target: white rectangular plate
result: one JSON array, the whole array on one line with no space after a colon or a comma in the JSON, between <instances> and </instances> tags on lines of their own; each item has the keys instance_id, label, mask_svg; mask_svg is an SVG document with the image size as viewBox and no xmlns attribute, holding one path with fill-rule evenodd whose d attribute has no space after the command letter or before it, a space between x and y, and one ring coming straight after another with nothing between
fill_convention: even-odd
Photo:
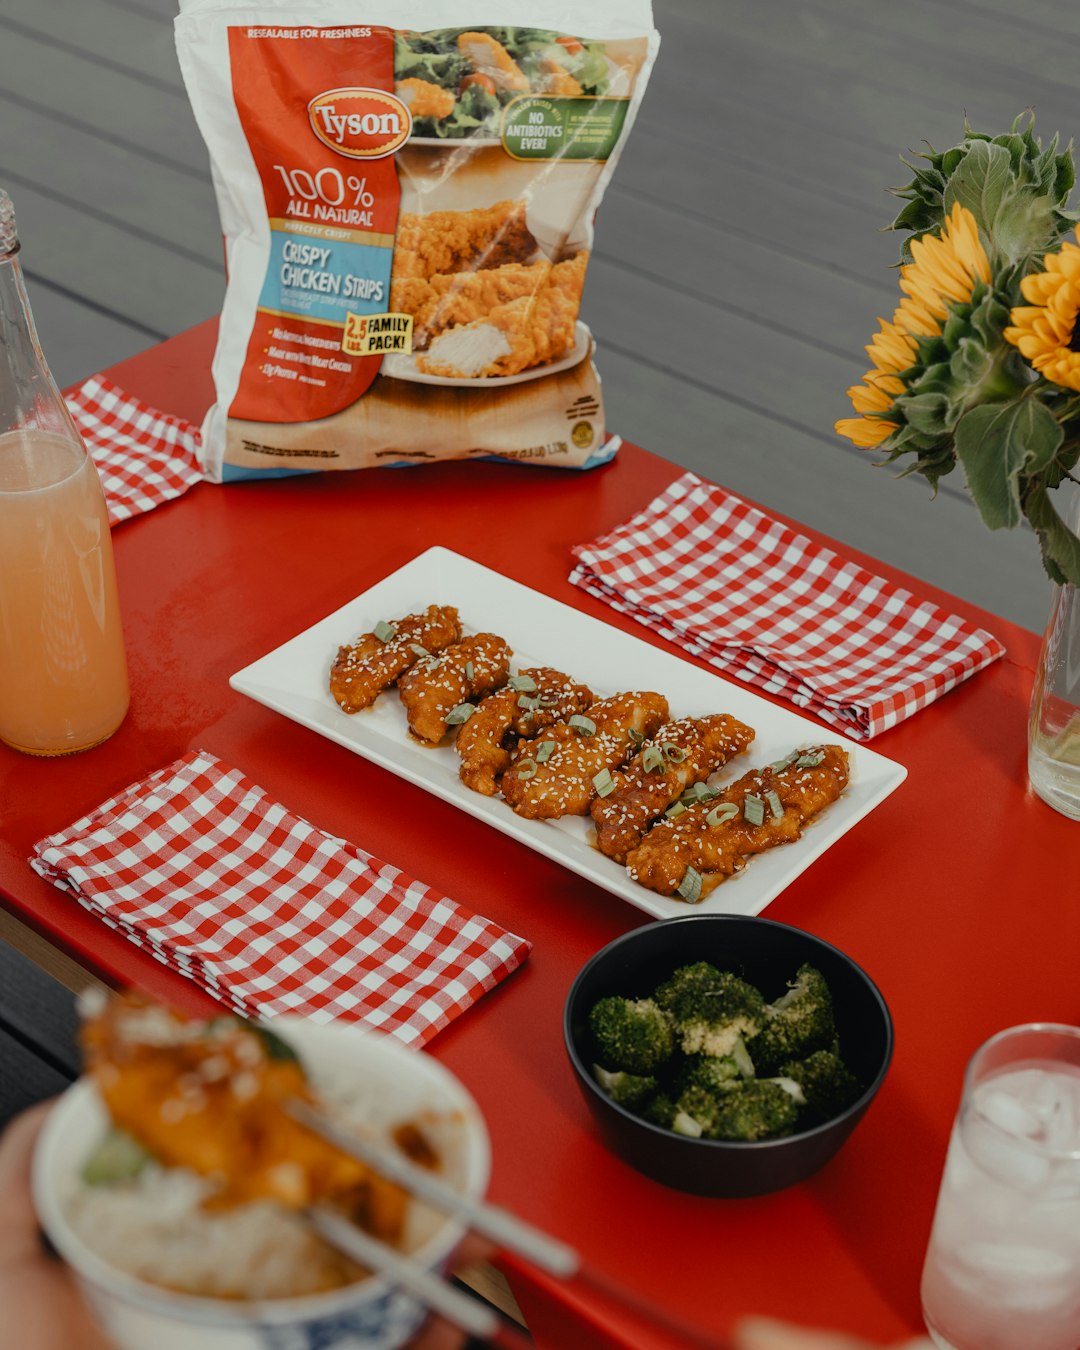
<instances>
[{"instance_id":1,"label":"white rectangular plate","mask_svg":"<svg viewBox=\"0 0 1080 1350\"><path fill-rule=\"evenodd\" d=\"M660 919L695 912L760 913L799 873L905 780L907 769L729 681L588 616L447 549L434 546L322 620L231 677L232 687L461 808ZM592 820L574 816L555 822L523 820L500 798L487 798L464 787L458 776L459 758L451 745L428 749L409 738L403 707L390 690L370 708L351 716L341 711L328 692L328 673L339 646L351 643L382 619L390 621L434 604L457 606L466 632L490 631L503 636L515 653L514 668L551 665L588 684L600 696L633 689L658 691L668 697L672 718L726 712L755 728L757 735L748 753L735 759L714 781L724 781L780 758L796 747L825 742L844 745L850 755L851 781L840 799L810 823L801 840L754 857L742 872L719 886L697 907L662 897L630 880L623 867L600 854L592 842Z\"/></svg>"}]
</instances>

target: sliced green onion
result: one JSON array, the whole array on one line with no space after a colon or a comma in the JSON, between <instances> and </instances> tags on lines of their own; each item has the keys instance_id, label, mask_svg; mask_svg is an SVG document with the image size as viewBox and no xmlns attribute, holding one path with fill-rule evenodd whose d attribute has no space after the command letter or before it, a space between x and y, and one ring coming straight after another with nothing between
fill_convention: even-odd
<instances>
[{"instance_id":1,"label":"sliced green onion","mask_svg":"<svg viewBox=\"0 0 1080 1350\"><path fill-rule=\"evenodd\" d=\"M822 763L825 757L824 750L819 749L801 754L795 761L796 767L805 768L816 767Z\"/></svg>"},{"instance_id":2,"label":"sliced green onion","mask_svg":"<svg viewBox=\"0 0 1080 1350\"><path fill-rule=\"evenodd\" d=\"M761 799L753 795L749 795L744 799L743 808L743 815L749 823L755 826L763 825L765 811L764 804Z\"/></svg>"},{"instance_id":3,"label":"sliced green onion","mask_svg":"<svg viewBox=\"0 0 1080 1350\"><path fill-rule=\"evenodd\" d=\"M380 620L375 626L373 630L373 634L381 643L386 643L396 636L397 631L396 626L384 620Z\"/></svg>"},{"instance_id":4,"label":"sliced green onion","mask_svg":"<svg viewBox=\"0 0 1080 1350\"><path fill-rule=\"evenodd\" d=\"M671 819L677 818L681 814L685 813L686 808L681 802L675 801L664 813L666 818Z\"/></svg>"},{"instance_id":5,"label":"sliced green onion","mask_svg":"<svg viewBox=\"0 0 1080 1350\"><path fill-rule=\"evenodd\" d=\"M662 771L664 767L664 757L663 752L658 746L650 745L643 750L641 758L642 767L646 773L656 771Z\"/></svg>"},{"instance_id":6,"label":"sliced green onion","mask_svg":"<svg viewBox=\"0 0 1080 1350\"><path fill-rule=\"evenodd\" d=\"M466 662L465 669L465 677L468 682L471 683L475 680L475 668L473 663L471 660Z\"/></svg>"},{"instance_id":7,"label":"sliced green onion","mask_svg":"<svg viewBox=\"0 0 1080 1350\"><path fill-rule=\"evenodd\" d=\"M538 697L524 693L519 693L517 702L519 707L531 713L540 707L540 701Z\"/></svg>"},{"instance_id":8,"label":"sliced green onion","mask_svg":"<svg viewBox=\"0 0 1080 1350\"><path fill-rule=\"evenodd\" d=\"M769 805L773 818L777 820L783 819L784 813L784 809L779 796L775 791L771 790L765 793L765 798Z\"/></svg>"},{"instance_id":9,"label":"sliced green onion","mask_svg":"<svg viewBox=\"0 0 1080 1350\"><path fill-rule=\"evenodd\" d=\"M536 775L538 768L536 761L530 757L522 760L512 766L514 772L519 779L523 781L527 781Z\"/></svg>"},{"instance_id":10,"label":"sliced green onion","mask_svg":"<svg viewBox=\"0 0 1080 1350\"><path fill-rule=\"evenodd\" d=\"M596 724L591 718L580 714L575 714L569 718L569 724L579 735L586 736L590 736L595 735L597 729Z\"/></svg>"},{"instance_id":11,"label":"sliced green onion","mask_svg":"<svg viewBox=\"0 0 1080 1350\"><path fill-rule=\"evenodd\" d=\"M419 644L415 643L410 643L408 645L411 652L419 658L423 658L429 656L430 654L426 648Z\"/></svg>"},{"instance_id":12,"label":"sliced green onion","mask_svg":"<svg viewBox=\"0 0 1080 1350\"><path fill-rule=\"evenodd\" d=\"M775 771L779 771L784 769L794 763L798 756L798 752L793 752L785 757L771 763L769 767Z\"/></svg>"},{"instance_id":13,"label":"sliced green onion","mask_svg":"<svg viewBox=\"0 0 1080 1350\"><path fill-rule=\"evenodd\" d=\"M535 681L529 676L522 674L510 676L507 683L510 688L516 691L530 693L535 692L537 688Z\"/></svg>"},{"instance_id":14,"label":"sliced green onion","mask_svg":"<svg viewBox=\"0 0 1080 1350\"><path fill-rule=\"evenodd\" d=\"M639 730L631 727L628 731L629 740L636 745L640 746L645 740L644 734Z\"/></svg>"},{"instance_id":15,"label":"sliced green onion","mask_svg":"<svg viewBox=\"0 0 1080 1350\"><path fill-rule=\"evenodd\" d=\"M545 763L550 757L556 747L556 742L551 740L547 740L540 743L535 753L535 759L538 764Z\"/></svg>"},{"instance_id":16,"label":"sliced green onion","mask_svg":"<svg viewBox=\"0 0 1080 1350\"><path fill-rule=\"evenodd\" d=\"M740 815L738 805L732 802L724 802L710 810L706 817L706 823L713 828Z\"/></svg>"},{"instance_id":17,"label":"sliced green onion","mask_svg":"<svg viewBox=\"0 0 1080 1350\"><path fill-rule=\"evenodd\" d=\"M677 764L683 762L686 757L686 751L682 748L670 742L666 742L662 746L663 753L669 762Z\"/></svg>"},{"instance_id":18,"label":"sliced green onion","mask_svg":"<svg viewBox=\"0 0 1080 1350\"><path fill-rule=\"evenodd\" d=\"M688 867L677 889L677 893L688 903L694 904L700 902L702 890L702 877L694 868Z\"/></svg>"},{"instance_id":19,"label":"sliced green onion","mask_svg":"<svg viewBox=\"0 0 1080 1350\"><path fill-rule=\"evenodd\" d=\"M684 804L695 805L712 799L719 795L719 791L701 782L692 785L684 791L680 799Z\"/></svg>"},{"instance_id":20,"label":"sliced green onion","mask_svg":"<svg viewBox=\"0 0 1080 1350\"><path fill-rule=\"evenodd\" d=\"M446 716L446 721L448 725L458 725L467 721L473 714L476 710L476 706L470 703L467 702L454 706Z\"/></svg>"},{"instance_id":21,"label":"sliced green onion","mask_svg":"<svg viewBox=\"0 0 1080 1350\"><path fill-rule=\"evenodd\" d=\"M615 789L616 784L609 771L606 767L593 777L592 783L598 794L602 798L611 794Z\"/></svg>"},{"instance_id":22,"label":"sliced green onion","mask_svg":"<svg viewBox=\"0 0 1080 1350\"><path fill-rule=\"evenodd\" d=\"M559 697L556 695L539 695L539 707L546 709L552 709L559 706Z\"/></svg>"}]
</instances>

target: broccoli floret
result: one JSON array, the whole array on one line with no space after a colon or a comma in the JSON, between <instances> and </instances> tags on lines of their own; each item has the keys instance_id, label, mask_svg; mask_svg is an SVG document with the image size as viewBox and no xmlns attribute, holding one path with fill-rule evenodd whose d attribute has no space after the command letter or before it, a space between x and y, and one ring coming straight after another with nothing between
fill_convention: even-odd
<instances>
[{"instance_id":1,"label":"broccoli floret","mask_svg":"<svg viewBox=\"0 0 1080 1350\"><path fill-rule=\"evenodd\" d=\"M593 1068L593 1074L598 1084L611 1099L621 1106L632 1109L645 1101L656 1091L658 1084L657 1079L652 1076L631 1074L624 1071L610 1071L597 1064Z\"/></svg>"},{"instance_id":2,"label":"broccoli floret","mask_svg":"<svg viewBox=\"0 0 1080 1350\"><path fill-rule=\"evenodd\" d=\"M650 999L634 1000L618 996L600 999L590 1012L589 1023L593 1036L598 1058L606 1067L638 1075L649 1075L673 1053L675 1043L671 1017Z\"/></svg>"},{"instance_id":3,"label":"broccoli floret","mask_svg":"<svg viewBox=\"0 0 1080 1350\"><path fill-rule=\"evenodd\" d=\"M675 1023L677 1041L685 1054L703 1054L718 1058L732 1054L740 1036L754 1036L761 1027L764 1014L764 1001L759 991L732 973L719 970L707 962L699 962L679 969L656 991L655 1002L670 1013Z\"/></svg>"},{"instance_id":4,"label":"broccoli floret","mask_svg":"<svg viewBox=\"0 0 1080 1350\"><path fill-rule=\"evenodd\" d=\"M833 1050L818 1050L802 1060L785 1063L780 1070L783 1075L798 1084L805 1095L809 1116L818 1121L830 1119L847 1109L862 1094L862 1086Z\"/></svg>"},{"instance_id":5,"label":"broccoli floret","mask_svg":"<svg viewBox=\"0 0 1080 1350\"><path fill-rule=\"evenodd\" d=\"M705 1055L696 1055L684 1061L678 1079L680 1087L684 1089L696 1085L712 1092L723 1091L741 1081L755 1076L754 1066L740 1036L731 1054L718 1058Z\"/></svg>"},{"instance_id":6,"label":"broccoli floret","mask_svg":"<svg viewBox=\"0 0 1080 1350\"><path fill-rule=\"evenodd\" d=\"M802 1059L812 1052L833 1044L836 1034L831 995L823 975L814 967L804 963L799 969L787 992L773 1003L765 1006L762 1024L757 1034L752 1037L748 1048L759 1071L771 1072L787 1061Z\"/></svg>"},{"instance_id":7,"label":"broccoli floret","mask_svg":"<svg viewBox=\"0 0 1080 1350\"><path fill-rule=\"evenodd\" d=\"M659 1093L648 1101L639 1111L640 1118L668 1130L672 1129L676 1113L676 1107L671 1097L664 1093Z\"/></svg>"},{"instance_id":8,"label":"broccoli floret","mask_svg":"<svg viewBox=\"0 0 1080 1350\"><path fill-rule=\"evenodd\" d=\"M751 1141L790 1134L795 1126L799 1109L794 1097L778 1083L767 1080L743 1080L720 1092L710 1093L699 1087L688 1088L677 1101L675 1128L678 1132L692 1133L688 1130L678 1131L679 1116L685 1117L699 1127L703 1136L712 1139Z\"/></svg>"}]
</instances>

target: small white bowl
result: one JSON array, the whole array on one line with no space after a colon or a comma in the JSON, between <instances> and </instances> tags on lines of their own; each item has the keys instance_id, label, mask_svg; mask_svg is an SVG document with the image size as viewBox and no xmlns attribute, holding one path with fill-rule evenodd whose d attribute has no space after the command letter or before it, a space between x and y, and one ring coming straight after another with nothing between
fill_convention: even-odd
<instances>
[{"instance_id":1,"label":"small white bowl","mask_svg":"<svg viewBox=\"0 0 1080 1350\"><path fill-rule=\"evenodd\" d=\"M105 1262L73 1228L65 1212L81 1183L80 1173L87 1156L107 1125L106 1111L92 1082L83 1078L64 1093L48 1119L33 1160L33 1192L38 1215L51 1242L74 1271L89 1302L120 1350L305 1350L398 1350L418 1330L426 1311L414 1298L375 1276L327 1293L255 1302L215 1299L174 1292L137 1278ZM422 1116L443 1161L443 1178L471 1200L484 1196L490 1175L490 1140L479 1108L461 1083L434 1058L407 1048L392 1037L350 1025L322 1024L285 1016L269 1023L299 1053L318 1090L322 1082L351 1080L363 1087L372 1112L367 1122L377 1129ZM412 1202L405 1246L417 1263L434 1272L442 1271L463 1234L461 1225Z\"/></svg>"}]
</instances>

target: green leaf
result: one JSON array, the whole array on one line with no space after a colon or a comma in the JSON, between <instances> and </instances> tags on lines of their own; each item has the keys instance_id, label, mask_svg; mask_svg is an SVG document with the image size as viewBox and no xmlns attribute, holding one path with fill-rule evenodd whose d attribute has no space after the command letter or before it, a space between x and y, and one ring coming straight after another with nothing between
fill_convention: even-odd
<instances>
[{"instance_id":1,"label":"green leaf","mask_svg":"<svg viewBox=\"0 0 1080 1350\"><path fill-rule=\"evenodd\" d=\"M917 198L910 201L897 215L888 228L918 231L922 231L934 226L940 218L940 212L935 210L925 202Z\"/></svg>"},{"instance_id":2,"label":"green leaf","mask_svg":"<svg viewBox=\"0 0 1080 1350\"><path fill-rule=\"evenodd\" d=\"M970 385L977 385L993 367L993 357L982 344L969 336L960 340L950 362L951 374L955 380Z\"/></svg>"},{"instance_id":3,"label":"green leaf","mask_svg":"<svg viewBox=\"0 0 1080 1350\"><path fill-rule=\"evenodd\" d=\"M1008 324L1010 317L1009 308L1000 302L992 292L987 291L973 307L970 319L971 327L983 340L988 347L994 347L999 343L1004 327Z\"/></svg>"},{"instance_id":4,"label":"green leaf","mask_svg":"<svg viewBox=\"0 0 1080 1350\"><path fill-rule=\"evenodd\" d=\"M965 473L969 489L985 524L992 529L1016 527L1022 516L1019 477L1026 469L1036 472L1051 460L1063 437L1062 429L1045 406L1032 398L1020 398L1008 403L983 404L968 411L956 426L956 450Z\"/></svg>"},{"instance_id":5,"label":"green leaf","mask_svg":"<svg viewBox=\"0 0 1080 1350\"><path fill-rule=\"evenodd\" d=\"M909 426L926 435L935 435L940 433L947 424L949 411L949 400L941 393L931 392L900 398L895 405L901 412Z\"/></svg>"},{"instance_id":6,"label":"green leaf","mask_svg":"<svg viewBox=\"0 0 1080 1350\"><path fill-rule=\"evenodd\" d=\"M1080 587L1080 542L1057 513L1042 482L1035 482L1030 485L1025 496L1024 507L1028 520L1039 535L1045 569L1051 578L1059 583L1066 581Z\"/></svg>"},{"instance_id":7,"label":"green leaf","mask_svg":"<svg viewBox=\"0 0 1080 1350\"><path fill-rule=\"evenodd\" d=\"M1006 147L979 140L972 140L963 161L953 174L945 191L943 203L946 216L950 213L954 204L958 202L973 213L984 237L994 238L994 225L1002 206L1011 194L1013 184L1010 155Z\"/></svg>"},{"instance_id":8,"label":"green leaf","mask_svg":"<svg viewBox=\"0 0 1080 1350\"><path fill-rule=\"evenodd\" d=\"M1054 226L1053 202L1049 196L1034 196L1024 195L1016 198L1000 211L994 223L993 236L998 249L1011 262L1044 250L1056 240L1057 232Z\"/></svg>"}]
</instances>

